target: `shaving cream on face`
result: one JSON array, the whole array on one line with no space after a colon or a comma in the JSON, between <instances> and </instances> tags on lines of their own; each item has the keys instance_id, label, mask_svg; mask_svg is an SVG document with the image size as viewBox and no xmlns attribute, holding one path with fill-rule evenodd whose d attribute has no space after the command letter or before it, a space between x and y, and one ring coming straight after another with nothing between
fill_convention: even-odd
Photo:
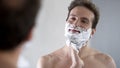
<instances>
[{"instance_id":1,"label":"shaving cream on face","mask_svg":"<svg viewBox=\"0 0 120 68\"><path fill-rule=\"evenodd\" d=\"M67 38L66 43L67 46L72 46L76 51L80 51L79 50L84 44L85 46L85 44L89 39L91 35L92 30L90 29L92 28L86 29L79 27L74 27L74 25L67 22L65 25L65 37Z\"/></svg>"}]
</instances>

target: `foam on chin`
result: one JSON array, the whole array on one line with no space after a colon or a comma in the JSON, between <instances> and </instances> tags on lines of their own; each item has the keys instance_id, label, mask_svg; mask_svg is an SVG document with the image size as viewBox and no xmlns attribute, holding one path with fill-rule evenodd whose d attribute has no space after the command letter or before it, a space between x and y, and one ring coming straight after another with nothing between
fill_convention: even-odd
<instances>
[{"instance_id":1,"label":"foam on chin","mask_svg":"<svg viewBox=\"0 0 120 68\"><path fill-rule=\"evenodd\" d=\"M79 52L80 48L85 45L88 40L89 40L91 33L92 29L91 31L91 28L90 28L86 30L80 27L74 28L72 24L66 23L65 26L65 37L67 38L66 43L67 46L71 46L72 47L78 52ZM74 29L80 31L80 33L76 32L74 33L69 31L69 29Z\"/></svg>"}]
</instances>

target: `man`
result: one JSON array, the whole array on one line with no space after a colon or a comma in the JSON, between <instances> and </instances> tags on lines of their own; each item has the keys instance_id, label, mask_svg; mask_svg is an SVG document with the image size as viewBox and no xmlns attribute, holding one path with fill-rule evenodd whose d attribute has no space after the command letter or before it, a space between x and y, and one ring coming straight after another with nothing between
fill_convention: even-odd
<instances>
[{"instance_id":1,"label":"man","mask_svg":"<svg viewBox=\"0 0 120 68\"><path fill-rule=\"evenodd\" d=\"M40 4L40 0L0 0L0 68L17 68L17 64L18 58L20 54L23 47L24 47L23 44L31 39L34 26L35 26L35 21L36 17Z\"/></svg>"},{"instance_id":2,"label":"man","mask_svg":"<svg viewBox=\"0 0 120 68\"><path fill-rule=\"evenodd\" d=\"M66 43L66 45L62 48L61 48L54 52L45 56L41 57L38 63L38 68L116 68L115 64L112 58L111 57L96 50L90 47L89 48L88 42L90 39L94 34L96 30L96 26L98 22L99 18L99 12L95 5L90 1L86 0L73 0L70 5L68 9L69 11L68 16L66 20L65 31L65 37L67 38Z\"/></svg>"}]
</instances>

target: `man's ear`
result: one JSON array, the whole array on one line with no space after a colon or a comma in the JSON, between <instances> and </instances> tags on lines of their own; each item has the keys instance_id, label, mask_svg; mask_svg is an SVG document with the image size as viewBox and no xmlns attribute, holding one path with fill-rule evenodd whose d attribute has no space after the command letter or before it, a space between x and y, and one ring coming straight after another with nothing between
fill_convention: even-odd
<instances>
[{"instance_id":1,"label":"man's ear","mask_svg":"<svg viewBox=\"0 0 120 68\"><path fill-rule=\"evenodd\" d=\"M31 40L33 35L33 30L35 29L32 28L29 33L27 39L27 41Z\"/></svg>"},{"instance_id":2,"label":"man's ear","mask_svg":"<svg viewBox=\"0 0 120 68\"><path fill-rule=\"evenodd\" d=\"M97 29L93 28L92 29L91 35L93 36L95 34L96 30Z\"/></svg>"}]
</instances>

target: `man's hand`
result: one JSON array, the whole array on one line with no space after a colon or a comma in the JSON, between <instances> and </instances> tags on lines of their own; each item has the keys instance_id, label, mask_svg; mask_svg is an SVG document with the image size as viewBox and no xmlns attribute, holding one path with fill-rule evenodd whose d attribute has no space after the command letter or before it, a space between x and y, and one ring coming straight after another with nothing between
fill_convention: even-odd
<instances>
[{"instance_id":1,"label":"man's hand","mask_svg":"<svg viewBox=\"0 0 120 68\"><path fill-rule=\"evenodd\" d=\"M71 46L70 49L71 53L72 65L71 64L70 68L83 68L84 64L83 60L80 58L77 52L78 51L75 51Z\"/></svg>"}]
</instances>

